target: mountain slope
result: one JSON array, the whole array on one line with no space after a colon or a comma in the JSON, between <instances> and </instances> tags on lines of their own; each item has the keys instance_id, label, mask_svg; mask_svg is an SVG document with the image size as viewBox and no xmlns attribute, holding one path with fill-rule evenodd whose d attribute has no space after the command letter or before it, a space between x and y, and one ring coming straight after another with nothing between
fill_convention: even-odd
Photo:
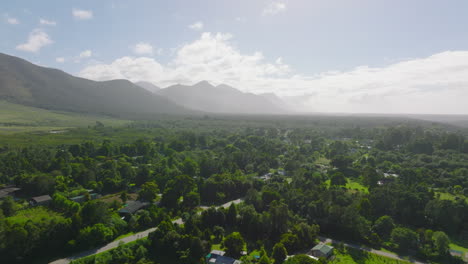
<instances>
[{"instance_id":1,"label":"mountain slope","mask_svg":"<svg viewBox=\"0 0 468 264\"><path fill-rule=\"evenodd\" d=\"M59 70L37 66L19 58L0 53L0 99L20 104L48 109L108 115L129 118L150 118L156 114L175 114L190 113L187 109L177 105L166 98L156 95L126 80L117 80L98 82L76 77Z\"/></svg>"},{"instance_id":2,"label":"mountain slope","mask_svg":"<svg viewBox=\"0 0 468 264\"><path fill-rule=\"evenodd\" d=\"M135 84L149 91L157 94L158 93L161 91L161 88L149 82L139 81L141 82L136 82Z\"/></svg>"},{"instance_id":3,"label":"mountain slope","mask_svg":"<svg viewBox=\"0 0 468 264\"><path fill-rule=\"evenodd\" d=\"M274 103L269 99L265 97L249 93L244 93L234 88L224 84L216 86L214 86L205 81L202 81L192 86L180 85L174 85L160 90L159 94L163 95L180 105L184 106L184 107L207 112L219 113L250 114L279 114L284 113L287 111L280 106Z\"/></svg>"}]
</instances>

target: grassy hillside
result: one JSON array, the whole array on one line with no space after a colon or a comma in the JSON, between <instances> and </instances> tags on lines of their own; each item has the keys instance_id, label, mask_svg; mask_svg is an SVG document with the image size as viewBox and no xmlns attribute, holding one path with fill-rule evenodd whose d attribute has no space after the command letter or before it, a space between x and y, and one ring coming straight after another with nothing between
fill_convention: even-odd
<instances>
[{"instance_id":1,"label":"grassy hillside","mask_svg":"<svg viewBox=\"0 0 468 264\"><path fill-rule=\"evenodd\" d=\"M58 112L15 104L3 101L0 101L0 134L20 132L62 130L65 128L81 127L94 126L97 121L102 123L107 126L119 126L127 123L130 121L116 119L100 116L87 115L65 112Z\"/></svg>"}]
</instances>

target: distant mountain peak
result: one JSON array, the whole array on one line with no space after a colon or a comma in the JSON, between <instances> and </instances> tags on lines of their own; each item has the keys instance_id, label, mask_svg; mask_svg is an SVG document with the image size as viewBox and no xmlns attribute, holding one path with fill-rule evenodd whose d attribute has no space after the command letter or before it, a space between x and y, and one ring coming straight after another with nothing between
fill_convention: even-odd
<instances>
[{"instance_id":1,"label":"distant mountain peak","mask_svg":"<svg viewBox=\"0 0 468 264\"><path fill-rule=\"evenodd\" d=\"M203 80L193 85L194 86L200 86L207 87L205 86L214 87L212 84L205 80Z\"/></svg>"},{"instance_id":2,"label":"distant mountain peak","mask_svg":"<svg viewBox=\"0 0 468 264\"><path fill-rule=\"evenodd\" d=\"M281 99L277 98L272 100L263 96L250 93L245 93L231 86L225 84L221 84L214 86L207 81L201 81L192 86L178 85L174 85L161 90L160 94L165 96L178 104L187 108L208 112L219 113L242 114L281 114L287 111Z\"/></svg>"}]
</instances>

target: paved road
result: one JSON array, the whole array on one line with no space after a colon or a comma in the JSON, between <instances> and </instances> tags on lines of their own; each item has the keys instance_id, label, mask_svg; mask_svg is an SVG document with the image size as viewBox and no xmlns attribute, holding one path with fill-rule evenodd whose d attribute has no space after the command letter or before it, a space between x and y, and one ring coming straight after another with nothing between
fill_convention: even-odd
<instances>
[{"instance_id":1,"label":"paved road","mask_svg":"<svg viewBox=\"0 0 468 264\"><path fill-rule=\"evenodd\" d=\"M359 245L350 243L346 243L338 240L330 239L332 238L319 237L319 240L323 242L324 243L333 243L337 244L342 243L344 246L352 248L359 250L365 251L378 255L390 258L397 260L404 261L417 264L428 264L425 262L421 262L416 260L412 258L406 259L395 254L379 250L377 250Z\"/></svg>"},{"instance_id":2,"label":"paved road","mask_svg":"<svg viewBox=\"0 0 468 264\"><path fill-rule=\"evenodd\" d=\"M121 242L125 244L148 236L148 234L156 230L156 228L151 228L146 230L124 238L111 242L108 244L99 248L94 249L82 252L73 256L57 260L49 263L50 264L67 264L74 260L85 257L100 253L118 247ZM238 199L226 203L222 205L218 206L218 208L228 208L232 203L237 204L241 203L243 199ZM180 218L172 221L172 222L180 225L183 224L183 220ZM210 207L204 206L200 206L201 209L204 210L208 209Z\"/></svg>"}]
</instances>

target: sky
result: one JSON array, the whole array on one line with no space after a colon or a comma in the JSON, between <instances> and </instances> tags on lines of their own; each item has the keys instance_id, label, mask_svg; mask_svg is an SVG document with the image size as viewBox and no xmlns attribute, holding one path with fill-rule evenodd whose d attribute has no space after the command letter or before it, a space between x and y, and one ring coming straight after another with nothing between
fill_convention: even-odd
<instances>
[{"instance_id":1,"label":"sky","mask_svg":"<svg viewBox=\"0 0 468 264\"><path fill-rule=\"evenodd\" d=\"M192 84L204 80L217 84L225 83L246 92L258 93L276 93L299 112L398 113L454 114L468 114L468 8L468 0L319 0L173 0L169 1L151 0L28 0L17 0L0 2L0 52L20 57L40 65L61 69L73 75L95 80L126 79L133 81L147 81L164 88L175 83Z\"/></svg>"}]
</instances>

